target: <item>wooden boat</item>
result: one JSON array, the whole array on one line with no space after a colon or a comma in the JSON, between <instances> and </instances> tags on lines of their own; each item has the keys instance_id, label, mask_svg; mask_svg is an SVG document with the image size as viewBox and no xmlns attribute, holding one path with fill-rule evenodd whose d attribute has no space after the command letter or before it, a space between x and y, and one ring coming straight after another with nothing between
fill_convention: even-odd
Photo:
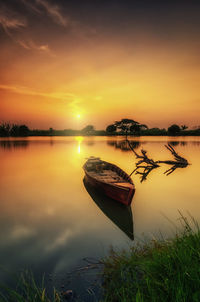
<instances>
[{"instance_id":1,"label":"wooden boat","mask_svg":"<svg viewBox=\"0 0 200 302\"><path fill-rule=\"evenodd\" d=\"M87 181L93 186L107 196L117 201L126 205L130 205L135 191L135 187L132 180L130 176L117 166L108 162L103 161L99 158L94 157L90 157L86 162L83 167Z\"/></svg>"},{"instance_id":2,"label":"wooden boat","mask_svg":"<svg viewBox=\"0 0 200 302\"><path fill-rule=\"evenodd\" d=\"M122 231L132 240L134 240L133 221L133 217L132 213L131 206L126 206L102 194L98 191L87 181L86 177L84 177L83 182L86 190L95 203L104 214Z\"/></svg>"}]
</instances>

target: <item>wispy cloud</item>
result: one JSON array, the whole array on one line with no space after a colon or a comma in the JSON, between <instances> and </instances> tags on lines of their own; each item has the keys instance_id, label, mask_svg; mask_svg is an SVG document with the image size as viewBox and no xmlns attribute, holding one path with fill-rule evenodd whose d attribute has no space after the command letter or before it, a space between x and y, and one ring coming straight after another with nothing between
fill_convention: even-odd
<instances>
[{"instance_id":1,"label":"wispy cloud","mask_svg":"<svg viewBox=\"0 0 200 302\"><path fill-rule=\"evenodd\" d=\"M60 247L61 246L66 245L66 244L71 238L73 234L74 237L74 232L72 232L72 231L68 229L66 230L62 233L60 235L58 234L57 238L50 243L50 244L46 246L46 251L50 251Z\"/></svg>"},{"instance_id":2,"label":"wispy cloud","mask_svg":"<svg viewBox=\"0 0 200 302\"><path fill-rule=\"evenodd\" d=\"M53 5L48 2L49 1L43 0L36 0L36 4L37 3L44 8L49 16L56 22L61 25L66 26L68 25L69 21L67 18L62 15L61 10L57 5Z\"/></svg>"},{"instance_id":3,"label":"wispy cloud","mask_svg":"<svg viewBox=\"0 0 200 302\"><path fill-rule=\"evenodd\" d=\"M34 90L24 86L14 85L8 85L0 84L0 90L6 90L15 93L23 95L27 95L31 96L42 97L57 100L64 102L66 102L72 112L75 112L80 111L81 104L84 100L84 99L72 93L65 92L61 91L54 92L48 93L50 92L42 92Z\"/></svg>"},{"instance_id":4,"label":"wispy cloud","mask_svg":"<svg viewBox=\"0 0 200 302\"><path fill-rule=\"evenodd\" d=\"M17 240L21 240L26 238L29 237L29 238L35 235L35 233L36 233L34 229L28 228L26 226L20 225L16 225L18 226L15 226L10 235L11 235L12 238Z\"/></svg>"},{"instance_id":5,"label":"wispy cloud","mask_svg":"<svg viewBox=\"0 0 200 302\"><path fill-rule=\"evenodd\" d=\"M10 10L9 10L3 6L1 6L0 9L0 23L1 25L8 34L9 32L9 30L14 30L28 26L27 25L27 23L23 16L18 15L14 12Z\"/></svg>"},{"instance_id":6,"label":"wispy cloud","mask_svg":"<svg viewBox=\"0 0 200 302\"><path fill-rule=\"evenodd\" d=\"M21 0L24 4L26 6L33 11L39 14L41 14L45 11L50 18L56 23L65 27L66 26L70 24L70 20L69 17L64 16L61 9L58 5L53 4L46 0L34 0L34 2L30 0Z\"/></svg>"},{"instance_id":7,"label":"wispy cloud","mask_svg":"<svg viewBox=\"0 0 200 302\"><path fill-rule=\"evenodd\" d=\"M21 27L25 27L26 25L27 24L23 21L16 18L11 18L7 16L0 15L0 22L3 27L5 30L12 29L16 29Z\"/></svg>"},{"instance_id":8,"label":"wispy cloud","mask_svg":"<svg viewBox=\"0 0 200 302\"><path fill-rule=\"evenodd\" d=\"M7 90L16 93L25 95L38 96L50 98L62 100L65 100L74 101L75 98L77 98L77 96L71 93L61 92L52 92L54 93L42 92L36 91L24 86L12 85L4 85L0 84L0 89L5 90Z\"/></svg>"},{"instance_id":9,"label":"wispy cloud","mask_svg":"<svg viewBox=\"0 0 200 302\"><path fill-rule=\"evenodd\" d=\"M56 56L55 55L50 49L48 45L49 44L43 44L39 45L34 42L31 40L26 41L22 40L17 40L16 42L25 49L28 50L35 50L45 53L47 53L52 56Z\"/></svg>"},{"instance_id":10,"label":"wispy cloud","mask_svg":"<svg viewBox=\"0 0 200 302\"><path fill-rule=\"evenodd\" d=\"M33 0L21 0L22 3L28 8L32 11L33 11L38 14L41 14L41 9L38 8L35 2L35 0L31 1Z\"/></svg>"},{"instance_id":11,"label":"wispy cloud","mask_svg":"<svg viewBox=\"0 0 200 302\"><path fill-rule=\"evenodd\" d=\"M16 30L27 27L28 26L27 22L24 18L24 17L11 10L4 6L0 6L0 24L3 28L6 33L11 39L13 42L18 44L25 49L30 50L34 50L39 51L45 53L47 53L52 56L55 56L51 50L50 51L49 45L44 43L39 45L32 40L30 39L26 41L16 37L21 35L20 32L17 36L16 31Z\"/></svg>"}]
</instances>

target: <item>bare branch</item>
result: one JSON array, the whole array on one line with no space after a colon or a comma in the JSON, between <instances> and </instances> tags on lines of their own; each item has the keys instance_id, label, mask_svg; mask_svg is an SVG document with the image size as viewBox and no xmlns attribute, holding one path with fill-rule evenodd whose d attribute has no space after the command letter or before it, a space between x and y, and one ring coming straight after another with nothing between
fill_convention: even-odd
<instances>
[{"instance_id":1,"label":"bare branch","mask_svg":"<svg viewBox=\"0 0 200 302\"><path fill-rule=\"evenodd\" d=\"M130 175L130 177L133 173L141 175L141 182L143 182L147 177L152 170L158 167L160 163L168 164L169 165L174 165L163 173L167 175L167 176L174 172L177 168L183 168L187 166L189 164L187 160L179 155L170 144L164 146L173 154L175 160L173 160L159 161L161 160L155 161L147 156L147 151L141 149L141 154L138 154L134 149L129 141L126 136L126 140L128 143L130 148L133 152L135 155L137 159L141 159L136 163L136 168L134 169ZM142 170L139 169L144 169Z\"/></svg>"},{"instance_id":2,"label":"bare branch","mask_svg":"<svg viewBox=\"0 0 200 302\"><path fill-rule=\"evenodd\" d=\"M163 163L171 165L183 166L187 166L189 164L187 160L179 155L170 144L164 146L171 152L174 157L175 161L168 160L166 161L158 161L158 163Z\"/></svg>"}]
</instances>

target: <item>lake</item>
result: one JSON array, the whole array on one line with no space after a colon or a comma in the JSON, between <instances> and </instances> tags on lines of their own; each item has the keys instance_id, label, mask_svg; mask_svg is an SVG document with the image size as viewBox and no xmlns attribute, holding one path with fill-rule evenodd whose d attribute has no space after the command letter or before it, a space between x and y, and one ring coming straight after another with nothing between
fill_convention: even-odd
<instances>
[{"instance_id":1,"label":"lake","mask_svg":"<svg viewBox=\"0 0 200 302\"><path fill-rule=\"evenodd\" d=\"M136 187L136 192L132 202L131 209L132 213L126 209L113 205L107 207L106 202L102 200L94 200L83 183L84 173L82 167L86 159L90 156L97 156L109 162L116 164L129 174L135 167L136 159L134 154L128 148L122 137L28 137L30 138L0 139L0 159L1 163L0 190L0 264L1 268L0 275L2 282L10 282L11 276L26 268L31 269L38 280L40 281L44 272L48 282L60 288L73 289L82 294L84 301L89 301L87 290L89 282L95 274L86 278L81 274L76 276L68 286L68 273L88 264L83 258L91 258L96 259L106 256L111 246L118 250L129 246L142 240L159 236L172 236L174 229L173 223L180 226L180 210L183 215L192 215L200 223L200 191L199 187L200 151L200 137L137 137L131 139L136 151L140 152L141 147L146 150L150 158L162 160L173 159L172 154L165 148L165 144L170 142L178 153L187 159L192 164L185 168L179 168L167 176L163 173L171 167L163 164L158 168L153 170L141 184L139 175L131 175ZM126 223L132 228L133 236L126 231Z\"/></svg>"}]
</instances>

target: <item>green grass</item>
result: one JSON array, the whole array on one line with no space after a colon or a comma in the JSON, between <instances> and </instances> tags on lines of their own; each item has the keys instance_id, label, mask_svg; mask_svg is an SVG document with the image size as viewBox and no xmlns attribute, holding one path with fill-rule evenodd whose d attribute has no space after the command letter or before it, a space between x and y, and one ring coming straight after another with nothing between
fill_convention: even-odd
<instances>
[{"instance_id":1,"label":"green grass","mask_svg":"<svg viewBox=\"0 0 200 302\"><path fill-rule=\"evenodd\" d=\"M49 296L46 291L46 289L44 286L44 277L43 279L40 287L35 281L32 273L27 271L28 272L22 272L18 279L16 287L14 288L7 287L2 285L0 289L0 302L62 302L61 297L59 293L54 289L51 298Z\"/></svg>"},{"instance_id":2,"label":"green grass","mask_svg":"<svg viewBox=\"0 0 200 302\"><path fill-rule=\"evenodd\" d=\"M112 250L107 258L103 260L104 264L104 268L103 277L104 281L103 285L104 289L104 302L156 302L200 302L200 231L196 222L192 218L192 223L189 223L187 219L182 216L182 220L184 224L181 231L177 232L174 238L170 240L154 240L142 247L134 247L128 252L117 253Z\"/></svg>"}]
</instances>

